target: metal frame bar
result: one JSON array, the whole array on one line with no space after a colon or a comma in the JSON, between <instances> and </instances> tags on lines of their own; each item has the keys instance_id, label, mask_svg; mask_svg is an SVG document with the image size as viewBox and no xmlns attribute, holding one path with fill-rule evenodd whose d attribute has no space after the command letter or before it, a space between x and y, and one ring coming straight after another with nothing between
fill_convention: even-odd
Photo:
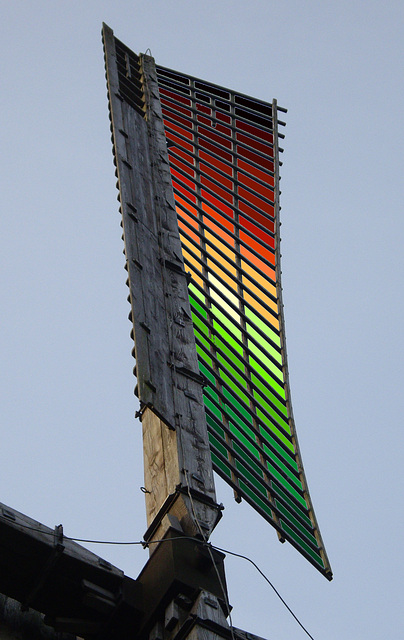
<instances>
[{"instance_id":1,"label":"metal frame bar","mask_svg":"<svg viewBox=\"0 0 404 640\"><path fill-rule=\"evenodd\" d=\"M268 102L261 101L245 94L240 93L200 79L186 74L175 72L158 64L156 67L159 80L159 85L164 84L163 77L166 81L175 84L176 88L189 90L195 93L205 94L211 100L213 92L209 93L208 89L218 90L227 93L229 97L214 95L213 98L225 102L233 103L235 107L243 109L252 115L266 118L266 120L272 120L272 113L264 114L258 110L250 109L235 100L238 98L245 99L260 106L266 107L270 106ZM197 83L204 85L205 89L200 87L191 88L191 85L186 85L176 81L175 78L182 78L195 81ZM277 106L277 110L287 113L287 109ZM164 71L176 77L174 78L164 74ZM285 125L281 120L278 124ZM247 121L249 124L251 121Z\"/></svg>"}]
</instances>

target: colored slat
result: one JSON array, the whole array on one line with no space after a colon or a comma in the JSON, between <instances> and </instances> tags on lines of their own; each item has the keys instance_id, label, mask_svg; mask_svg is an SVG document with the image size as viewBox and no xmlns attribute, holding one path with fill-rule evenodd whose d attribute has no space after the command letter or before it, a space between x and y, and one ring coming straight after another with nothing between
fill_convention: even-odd
<instances>
[{"instance_id":1,"label":"colored slat","mask_svg":"<svg viewBox=\"0 0 404 640\"><path fill-rule=\"evenodd\" d=\"M290 403L279 278L278 139L276 107L174 71L157 67L164 120L185 265L192 277L189 289L200 370L206 380L204 399L214 469L264 517L274 525L281 537L286 539L330 579L331 572L315 519L299 454Z\"/></svg>"}]
</instances>

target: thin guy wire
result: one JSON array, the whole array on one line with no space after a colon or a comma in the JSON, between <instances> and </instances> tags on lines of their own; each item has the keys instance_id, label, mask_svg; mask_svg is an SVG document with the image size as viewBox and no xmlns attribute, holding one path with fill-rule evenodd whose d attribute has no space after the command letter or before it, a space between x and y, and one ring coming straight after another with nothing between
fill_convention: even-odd
<instances>
[{"instance_id":1,"label":"thin guy wire","mask_svg":"<svg viewBox=\"0 0 404 640\"><path fill-rule=\"evenodd\" d=\"M216 546L211 543L206 541L205 537L194 512L195 518L204 540L204 543L208 550L213 549L246 560L251 563L264 579L271 587L286 608L299 625L312 640L315 640L300 621L272 583L255 562L247 556ZM171 538L160 539L147 542L143 540L139 541L117 541L93 540L67 536L63 533L63 538L75 542L79 542L95 544L118 545L129 545L127 546L139 545L145 548L151 544L155 544L175 540L191 540L201 542L193 536L179 536ZM51 536L55 535L55 531L46 531L20 523L16 523L11 520L11 522L17 526ZM221 582L219 573L218 578L223 591L227 607L230 608L228 601ZM211 556L214 566L217 572L217 568L212 555ZM229 618L231 626L233 632L233 627L231 621L231 616L229 613ZM192 507L193 503L191 495L190 497Z\"/></svg>"},{"instance_id":2,"label":"thin guy wire","mask_svg":"<svg viewBox=\"0 0 404 640\"><path fill-rule=\"evenodd\" d=\"M271 587L284 605L296 621L309 637L313 640L315 639L313 637L302 624L275 587L272 583L254 561L250 558L242 554L240 554L215 546L214 548L220 551L246 560L251 563L260 574Z\"/></svg>"},{"instance_id":3,"label":"thin guy wire","mask_svg":"<svg viewBox=\"0 0 404 640\"><path fill-rule=\"evenodd\" d=\"M188 479L188 473L186 469L184 469L184 473L187 485L187 491L190 499L192 511L199 530L202 537L205 545L207 548L219 582L228 612L228 615L232 640L235 640L234 632L230 607L226 591L225 589L211 549L209 544L201 527L199 521L197 517Z\"/></svg>"}]
</instances>

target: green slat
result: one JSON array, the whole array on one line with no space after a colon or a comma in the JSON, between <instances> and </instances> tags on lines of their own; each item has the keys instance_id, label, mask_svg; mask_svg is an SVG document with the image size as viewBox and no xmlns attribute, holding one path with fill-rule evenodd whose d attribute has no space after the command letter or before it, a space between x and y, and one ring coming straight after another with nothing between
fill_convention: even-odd
<instances>
[{"instance_id":1,"label":"green slat","mask_svg":"<svg viewBox=\"0 0 404 640\"><path fill-rule=\"evenodd\" d=\"M308 545L305 542L297 533L282 520L280 520L281 527L285 532L287 534L303 549L312 557L315 562L319 564L324 569L324 564L320 554L321 553L317 553Z\"/></svg>"},{"instance_id":2,"label":"green slat","mask_svg":"<svg viewBox=\"0 0 404 640\"><path fill-rule=\"evenodd\" d=\"M296 469L294 473L283 463L281 459L277 456L266 446L263 441L262 446L264 453L266 453L269 458L275 460L278 466L282 468L282 469L290 478L290 479L296 483L300 483L298 485L301 489L301 485L298 474L298 469L293 457L291 455L287 462L294 465Z\"/></svg>"},{"instance_id":3,"label":"green slat","mask_svg":"<svg viewBox=\"0 0 404 640\"><path fill-rule=\"evenodd\" d=\"M231 471L229 467L222 463L222 461L216 456L214 452L212 452L211 455L213 464L216 464L225 474L227 476L231 479Z\"/></svg>"},{"instance_id":4,"label":"green slat","mask_svg":"<svg viewBox=\"0 0 404 640\"><path fill-rule=\"evenodd\" d=\"M282 505L279 501L275 500L276 506L283 515L288 518L289 521L293 524L294 528L300 531L310 539L313 544L317 546L317 541L310 531L312 528L311 522L309 528L303 527L299 521L295 518L291 512Z\"/></svg>"},{"instance_id":5,"label":"green slat","mask_svg":"<svg viewBox=\"0 0 404 640\"><path fill-rule=\"evenodd\" d=\"M254 493L252 491L242 480L239 480L240 487L261 509L269 515L272 520L274 519L273 516L272 512L267 503L261 499Z\"/></svg>"},{"instance_id":6,"label":"green slat","mask_svg":"<svg viewBox=\"0 0 404 640\"><path fill-rule=\"evenodd\" d=\"M204 402L205 404L217 417L220 421L222 419L222 415L219 409L214 405L206 394L204 394ZM207 414L207 420L211 427L212 426L217 426L217 423L213 422L213 421ZM224 431L223 433L223 438L224 436Z\"/></svg>"},{"instance_id":7,"label":"green slat","mask_svg":"<svg viewBox=\"0 0 404 640\"><path fill-rule=\"evenodd\" d=\"M285 433L278 428L271 422L267 418L257 407L257 416L262 423L263 423L290 449L290 451L294 453L294 447L289 434L285 435Z\"/></svg>"},{"instance_id":8,"label":"green slat","mask_svg":"<svg viewBox=\"0 0 404 640\"><path fill-rule=\"evenodd\" d=\"M283 477L273 465L267 462L268 469L271 474L282 486L286 490L297 499L302 500L301 496L294 486L284 479ZM302 490L301 484L300 489Z\"/></svg>"},{"instance_id":9,"label":"green slat","mask_svg":"<svg viewBox=\"0 0 404 640\"><path fill-rule=\"evenodd\" d=\"M219 451L222 455L227 457L227 449L220 443L219 442L212 433L208 433L209 441L213 449Z\"/></svg>"},{"instance_id":10,"label":"green slat","mask_svg":"<svg viewBox=\"0 0 404 640\"><path fill-rule=\"evenodd\" d=\"M235 461L235 465L238 471L242 471L243 477L249 481L255 488L259 493L267 498L267 492L266 487L255 478L246 467L240 460L236 459Z\"/></svg>"},{"instance_id":11,"label":"green slat","mask_svg":"<svg viewBox=\"0 0 404 640\"><path fill-rule=\"evenodd\" d=\"M231 421L229 424L231 431L249 450L257 459L260 459L260 454L259 449L252 444L245 436L245 433L239 430L237 426ZM255 434L251 429L249 436L254 438ZM245 455L243 452L239 455ZM246 429L243 430L246 432ZM236 446L236 444L233 445Z\"/></svg>"}]
</instances>

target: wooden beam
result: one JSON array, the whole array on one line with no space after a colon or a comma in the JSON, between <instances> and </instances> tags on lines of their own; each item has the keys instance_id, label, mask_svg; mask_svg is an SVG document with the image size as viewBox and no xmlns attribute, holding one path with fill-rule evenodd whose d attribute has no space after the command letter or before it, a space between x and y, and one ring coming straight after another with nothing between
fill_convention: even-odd
<instances>
[{"instance_id":1,"label":"wooden beam","mask_svg":"<svg viewBox=\"0 0 404 640\"><path fill-rule=\"evenodd\" d=\"M104 42L115 160L123 221L123 232L135 345L136 369L143 425L147 519L149 536L163 535L161 521L167 513L175 514L187 535L198 535L208 538L221 515L216 501L213 474L202 392L203 380L199 371L188 291L188 281L183 261L155 65L152 57L141 54L136 92L141 87L145 105L145 112L126 99L128 79L125 65L120 62L124 45L116 41L111 30L104 26ZM128 50L127 57L134 54Z\"/></svg>"}]
</instances>

